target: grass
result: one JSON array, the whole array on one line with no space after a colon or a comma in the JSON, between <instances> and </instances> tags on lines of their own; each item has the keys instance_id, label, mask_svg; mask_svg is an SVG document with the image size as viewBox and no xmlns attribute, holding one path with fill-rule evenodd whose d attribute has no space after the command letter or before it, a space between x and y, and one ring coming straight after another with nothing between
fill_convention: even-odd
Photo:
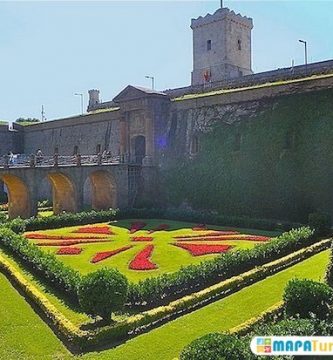
<instances>
[{"instance_id":1,"label":"grass","mask_svg":"<svg viewBox=\"0 0 333 360\"><path fill-rule=\"evenodd\" d=\"M329 249L281 272L243 289L238 292L196 311L170 322L145 334L139 336L130 340L116 348L87 354L77 357L70 354L62 344L4 277L0 274L0 292L7 295L0 297L0 359L35 360L61 359L104 360L110 359L119 360L127 359L132 360L171 360L178 356L182 348L194 339L207 333L226 330L236 326L253 317L258 315L274 304L281 300L284 286L291 278L298 277L319 280L323 278L329 255Z\"/></svg>"},{"instance_id":2,"label":"grass","mask_svg":"<svg viewBox=\"0 0 333 360\"><path fill-rule=\"evenodd\" d=\"M285 85L297 83L323 79L333 77L333 74L322 74L320 75L314 75L302 78L293 79L277 81L271 82L255 85L241 87L237 88L225 89L216 90L208 92L193 94L186 94L180 97L174 98L170 101L180 101L212 96L238 92L250 90L263 88L267 88L275 86Z\"/></svg>"},{"instance_id":3,"label":"grass","mask_svg":"<svg viewBox=\"0 0 333 360\"><path fill-rule=\"evenodd\" d=\"M120 271L131 281L137 282L148 277L158 276L163 273L170 273L179 270L181 266L185 266L191 264L198 264L204 261L220 255L214 254L193 257L188 251L172 245L175 241L174 236L183 235L204 234L205 232L192 231L192 227L196 224L182 222L159 220L160 219L144 220L147 224L146 229L151 229L162 223L168 223L170 227L170 231L160 231L152 234L148 234L147 230L141 230L130 236L128 231L131 223L137 221L129 219L115 222L112 223L112 231L116 234L108 237L110 242L87 244L82 244L74 245L83 248L82 254L76 255L59 255L58 257L66 264L79 271L84 274L106 266L117 268ZM154 244L154 250L151 258L152 262L158 265L158 269L146 271L138 271L129 269L129 263L135 256L140 251L145 248L148 244ZM98 263L92 264L90 261L97 252L114 250L130 244L134 247ZM59 229L43 231L38 231L38 233L51 235L74 236L81 236L85 234L76 234L72 232L80 227L75 226ZM210 241L209 244L228 244L234 246L233 250L244 248L252 248L257 242L239 240L227 241L225 240L220 242ZM278 232L257 231L246 229L232 229L244 234L275 236L279 234ZM151 236L155 239L151 242L134 242L130 240L132 236ZM43 250L54 253L60 248L58 247L42 247ZM212 230L226 230L227 228L214 226L210 226L208 233ZM102 225L108 225L107 224L96 224L93 226ZM191 241L191 243L200 243L195 241Z\"/></svg>"}]
</instances>

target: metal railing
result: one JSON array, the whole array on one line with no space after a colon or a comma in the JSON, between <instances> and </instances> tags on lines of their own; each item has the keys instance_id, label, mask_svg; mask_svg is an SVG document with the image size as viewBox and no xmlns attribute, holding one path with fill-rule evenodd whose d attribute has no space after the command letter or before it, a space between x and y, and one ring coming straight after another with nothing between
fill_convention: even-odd
<instances>
[{"instance_id":1,"label":"metal railing","mask_svg":"<svg viewBox=\"0 0 333 360\"><path fill-rule=\"evenodd\" d=\"M81 155L79 154L71 156L61 156L56 154L53 156L21 155L5 155L0 158L0 168L22 168L47 167L70 166L83 166L96 165L128 163L127 158L123 156L103 156L102 154L94 155Z\"/></svg>"}]
</instances>

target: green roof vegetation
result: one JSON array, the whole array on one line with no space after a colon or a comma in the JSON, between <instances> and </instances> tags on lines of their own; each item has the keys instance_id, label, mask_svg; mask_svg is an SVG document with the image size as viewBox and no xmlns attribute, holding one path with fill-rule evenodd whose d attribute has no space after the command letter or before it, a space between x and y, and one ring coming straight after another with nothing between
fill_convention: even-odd
<instances>
[{"instance_id":1,"label":"green roof vegetation","mask_svg":"<svg viewBox=\"0 0 333 360\"><path fill-rule=\"evenodd\" d=\"M243 91L256 89L273 87L274 86L286 85L290 84L322 79L329 78L333 77L333 73L328 74L315 75L303 78L284 80L248 86L236 88L224 89L220 89L208 92L192 94L187 94L170 100L173 101L180 101L211 96L219 95L238 92Z\"/></svg>"}]
</instances>

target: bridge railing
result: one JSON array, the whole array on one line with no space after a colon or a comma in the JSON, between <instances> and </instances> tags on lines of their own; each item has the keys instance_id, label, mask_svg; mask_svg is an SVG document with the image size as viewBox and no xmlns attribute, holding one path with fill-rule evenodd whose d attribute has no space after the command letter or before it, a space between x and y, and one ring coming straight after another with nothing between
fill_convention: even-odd
<instances>
[{"instance_id":1,"label":"bridge railing","mask_svg":"<svg viewBox=\"0 0 333 360\"><path fill-rule=\"evenodd\" d=\"M125 159L120 156L110 156L108 155L104 156L100 154L96 155L85 155L61 156L56 154L53 156L21 155L7 155L0 157L0 168L15 168L38 167L47 167L70 166L86 166L93 165L114 164L125 163L127 159Z\"/></svg>"}]
</instances>

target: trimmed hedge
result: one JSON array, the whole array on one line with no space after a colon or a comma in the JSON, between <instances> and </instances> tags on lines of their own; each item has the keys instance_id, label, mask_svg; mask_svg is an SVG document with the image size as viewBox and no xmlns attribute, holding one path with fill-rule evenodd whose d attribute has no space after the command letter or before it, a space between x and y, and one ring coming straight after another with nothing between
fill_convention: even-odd
<instances>
[{"instance_id":1,"label":"trimmed hedge","mask_svg":"<svg viewBox=\"0 0 333 360\"><path fill-rule=\"evenodd\" d=\"M320 251L327 246L329 240L324 240L318 243L263 266L252 270L246 273L223 282L201 291L177 300L169 304L131 316L125 320L100 328L94 330L84 331L80 329L60 313L46 297L30 283L6 260L0 254L0 269L5 271L20 288L43 312L48 317L59 332L69 341L74 344L79 345L81 349L86 349L112 341L118 341L122 340L130 335L136 334L143 330L146 331L148 327L152 326L169 319L174 316L178 316L197 307L210 300L222 292L229 293L234 290L238 290L242 287L254 282L295 263ZM270 309L269 316L281 310L280 306Z\"/></svg>"},{"instance_id":2,"label":"trimmed hedge","mask_svg":"<svg viewBox=\"0 0 333 360\"><path fill-rule=\"evenodd\" d=\"M190 265L182 268L177 272L169 274L165 274L152 278L148 278L135 284L130 284L128 300L132 305L142 306L153 306L157 304L166 303L175 298L183 296L192 292L197 291L220 281L242 273L253 268L282 257L301 248L312 244L315 240L312 230L306 226L283 234L279 237L267 243L258 245L251 249L240 250L223 254L211 260L203 262L197 265Z\"/></svg>"},{"instance_id":3,"label":"trimmed hedge","mask_svg":"<svg viewBox=\"0 0 333 360\"><path fill-rule=\"evenodd\" d=\"M320 319L324 319L328 317L330 310L330 308L333 304L333 290L328 285L308 279L293 279L288 282L285 288L283 299L285 303L286 310L286 314L290 316L298 316L302 318L310 318L314 315Z\"/></svg>"},{"instance_id":4,"label":"trimmed hedge","mask_svg":"<svg viewBox=\"0 0 333 360\"><path fill-rule=\"evenodd\" d=\"M11 230L3 227L4 228L0 228L0 243L4 245L8 250L22 260L26 266L35 272L47 281L48 283L67 295L73 300L77 302L77 292L78 286L81 280L81 276L79 272L59 261L54 254L47 253L22 236L15 233Z\"/></svg>"},{"instance_id":5,"label":"trimmed hedge","mask_svg":"<svg viewBox=\"0 0 333 360\"><path fill-rule=\"evenodd\" d=\"M212 333L193 341L191 344L184 348L180 356L180 360L234 360L238 359L249 360L253 357L249 353L248 345L243 341L239 337L225 333Z\"/></svg>"},{"instance_id":6,"label":"trimmed hedge","mask_svg":"<svg viewBox=\"0 0 333 360\"><path fill-rule=\"evenodd\" d=\"M134 208L121 210L117 209L112 209L104 211L96 211L92 210L87 212L73 213L66 213L59 215L55 215L47 217L36 217L24 220L17 218L11 221L7 222L6 226L18 233L28 231L52 229L70 226L83 225L91 223L95 223L109 221L117 219L136 218L140 218L144 219L151 218L156 218L190 222L197 223L206 223L211 225L250 228L266 230L281 230L288 231L293 228L301 227L303 224L296 223L280 222L276 220L259 219L255 219L243 216L239 217L231 216L225 216L210 212L189 210L152 208L150 209L135 209Z\"/></svg>"},{"instance_id":7,"label":"trimmed hedge","mask_svg":"<svg viewBox=\"0 0 333 360\"><path fill-rule=\"evenodd\" d=\"M251 352L250 345L252 338L259 335L272 336L332 336L333 332L333 323L312 318L313 319L286 319L273 323L262 324L255 326L253 330L245 336L225 334L208 334L193 341L183 349L180 355L180 360L223 360L230 359L255 360L259 358ZM228 357L227 349L232 353L234 343L242 351L240 357ZM286 356L278 356L280 360L294 359L296 357ZM226 341L228 338L228 344Z\"/></svg>"}]
</instances>

